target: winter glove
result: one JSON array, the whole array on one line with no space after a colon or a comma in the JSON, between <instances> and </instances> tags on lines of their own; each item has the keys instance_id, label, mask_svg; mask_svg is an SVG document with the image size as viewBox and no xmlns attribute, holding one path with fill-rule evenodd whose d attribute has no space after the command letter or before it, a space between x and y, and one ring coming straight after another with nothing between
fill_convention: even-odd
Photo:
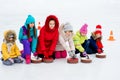
<instances>
[{"instance_id":1,"label":"winter glove","mask_svg":"<svg viewBox=\"0 0 120 80\"><path fill-rule=\"evenodd\" d=\"M20 53L23 54L24 50L21 50Z\"/></svg>"},{"instance_id":2,"label":"winter glove","mask_svg":"<svg viewBox=\"0 0 120 80\"><path fill-rule=\"evenodd\" d=\"M98 54L99 53L102 53L102 50L101 49L97 49Z\"/></svg>"},{"instance_id":3,"label":"winter glove","mask_svg":"<svg viewBox=\"0 0 120 80\"><path fill-rule=\"evenodd\" d=\"M31 42L32 42L32 38L28 38L28 41Z\"/></svg>"},{"instance_id":4,"label":"winter glove","mask_svg":"<svg viewBox=\"0 0 120 80\"><path fill-rule=\"evenodd\" d=\"M76 58L77 57L75 53L75 50L71 50L73 56L71 57Z\"/></svg>"},{"instance_id":5,"label":"winter glove","mask_svg":"<svg viewBox=\"0 0 120 80\"><path fill-rule=\"evenodd\" d=\"M77 57L76 54L75 55L74 53L72 58L76 58Z\"/></svg>"},{"instance_id":6,"label":"winter glove","mask_svg":"<svg viewBox=\"0 0 120 80\"><path fill-rule=\"evenodd\" d=\"M87 54L85 50L82 54L83 56L87 56Z\"/></svg>"},{"instance_id":7,"label":"winter glove","mask_svg":"<svg viewBox=\"0 0 120 80\"><path fill-rule=\"evenodd\" d=\"M75 54L75 50L71 50L72 54Z\"/></svg>"},{"instance_id":8,"label":"winter glove","mask_svg":"<svg viewBox=\"0 0 120 80\"><path fill-rule=\"evenodd\" d=\"M53 51L51 50L48 52L49 56L52 56L53 55Z\"/></svg>"},{"instance_id":9,"label":"winter glove","mask_svg":"<svg viewBox=\"0 0 120 80\"><path fill-rule=\"evenodd\" d=\"M37 56L37 52L34 52L33 55L34 56L36 57Z\"/></svg>"},{"instance_id":10,"label":"winter glove","mask_svg":"<svg viewBox=\"0 0 120 80\"><path fill-rule=\"evenodd\" d=\"M69 56L72 57L73 57L73 53L70 51L68 51Z\"/></svg>"},{"instance_id":11,"label":"winter glove","mask_svg":"<svg viewBox=\"0 0 120 80\"><path fill-rule=\"evenodd\" d=\"M7 59L12 62L13 64L14 62L15 61L11 58Z\"/></svg>"},{"instance_id":12,"label":"winter glove","mask_svg":"<svg viewBox=\"0 0 120 80\"><path fill-rule=\"evenodd\" d=\"M47 58L48 58L49 55L48 55L47 51L43 51L43 53L46 59Z\"/></svg>"}]
</instances>

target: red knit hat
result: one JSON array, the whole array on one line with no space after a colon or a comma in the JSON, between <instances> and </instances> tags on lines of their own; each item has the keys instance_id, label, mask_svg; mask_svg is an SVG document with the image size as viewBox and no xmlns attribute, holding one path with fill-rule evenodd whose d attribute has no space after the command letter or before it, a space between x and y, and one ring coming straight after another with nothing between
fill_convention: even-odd
<instances>
[{"instance_id":1,"label":"red knit hat","mask_svg":"<svg viewBox=\"0 0 120 80\"><path fill-rule=\"evenodd\" d=\"M101 25L97 25L96 27L95 34L100 34L101 35L102 34L101 27L102 29Z\"/></svg>"}]
</instances>

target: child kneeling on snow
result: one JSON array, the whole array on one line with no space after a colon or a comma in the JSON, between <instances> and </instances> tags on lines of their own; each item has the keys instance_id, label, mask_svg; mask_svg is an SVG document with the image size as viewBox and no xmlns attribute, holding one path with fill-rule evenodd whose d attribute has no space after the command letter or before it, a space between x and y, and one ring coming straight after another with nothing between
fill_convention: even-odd
<instances>
[{"instance_id":1,"label":"child kneeling on snow","mask_svg":"<svg viewBox=\"0 0 120 80\"><path fill-rule=\"evenodd\" d=\"M86 24L84 24L80 29L77 33L76 31L76 34L73 38L73 39L75 46L75 50L76 48L75 54L80 53L81 60L82 59L86 59L87 61L88 57L87 53L86 50L87 52L88 42L86 34L87 36L87 29L88 25Z\"/></svg>"},{"instance_id":2,"label":"child kneeling on snow","mask_svg":"<svg viewBox=\"0 0 120 80\"><path fill-rule=\"evenodd\" d=\"M97 25L96 28L97 29L93 32L92 33L90 39L88 40L89 42L88 54L92 54L99 53L99 54L103 53L103 45L101 41L102 38L101 25Z\"/></svg>"},{"instance_id":3,"label":"child kneeling on snow","mask_svg":"<svg viewBox=\"0 0 120 80\"><path fill-rule=\"evenodd\" d=\"M15 31L11 30L7 30L9 31L5 31L4 34L4 38L1 49L2 51L2 61L4 65L11 65L15 63L22 63L23 61L23 57L22 59L21 54L18 47L17 46L15 41L16 39L16 35Z\"/></svg>"},{"instance_id":4,"label":"child kneeling on snow","mask_svg":"<svg viewBox=\"0 0 120 80\"><path fill-rule=\"evenodd\" d=\"M30 64L31 62L31 52L35 54L36 54L36 50L37 40L37 30L35 26L35 20L33 16L29 15L28 16L24 25L20 28L19 35L19 39L20 43L24 44L23 45L23 49L24 49L22 52L22 57L26 59L26 64Z\"/></svg>"},{"instance_id":5,"label":"child kneeling on snow","mask_svg":"<svg viewBox=\"0 0 120 80\"><path fill-rule=\"evenodd\" d=\"M40 33L38 37L37 52L38 53L34 55L40 58L43 58L44 63L45 62L49 61L47 62L51 61L52 62L54 57L53 57L56 45L58 40L59 32L58 33L59 23L58 18L54 15L50 15L46 18L45 25L41 28Z\"/></svg>"},{"instance_id":6,"label":"child kneeling on snow","mask_svg":"<svg viewBox=\"0 0 120 80\"><path fill-rule=\"evenodd\" d=\"M66 58L67 54L67 51L69 53L70 57L76 56L75 55L75 49L73 41L73 27L68 23L64 24L62 24L59 29L59 39L57 44L56 47L55 52L56 50L55 54L55 58L58 58L56 59L61 58ZM68 45L65 43L68 42Z\"/></svg>"}]
</instances>

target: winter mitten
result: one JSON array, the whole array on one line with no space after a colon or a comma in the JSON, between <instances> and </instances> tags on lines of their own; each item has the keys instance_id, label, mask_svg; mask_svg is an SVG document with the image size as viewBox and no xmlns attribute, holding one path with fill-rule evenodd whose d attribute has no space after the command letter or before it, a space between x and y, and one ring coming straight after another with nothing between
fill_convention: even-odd
<instances>
[{"instance_id":1,"label":"winter mitten","mask_svg":"<svg viewBox=\"0 0 120 80\"><path fill-rule=\"evenodd\" d=\"M72 54L73 54L73 58L76 58L75 50L71 50Z\"/></svg>"},{"instance_id":2,"label":"winter mitten","mask_svg":"<svg viewBox=\"0 0 120 80\"><path fill-rule=\"evenodd\" d=\"M34 52L33 55L34 56L36 57L37 56L37 52Z\"/></svg>"},{"instance_id":3,"label":"winter mitten","mask_svg":"<svg viewBox=\"0 0 120 80\"><path fill-rule=\"evenodd\" d=\"M102 53L102 50L101 49L97 49L98 54L99 53Z\"/></svg>"},{"instance_id":4,"label":"winter mitten","mask_svg":"<svg viewBox=\"0 0 120 80\"><path fill-rule=\"evenodd\" d=\"M15 61L11 58L7 59L12 62L13 64L14 62Z\"/></svg>"},{"instance_id":5,"label":"winter mitten","mask_svg":"<svg viewBox=\"0 0 120 80\"><path fill-rule=\"evenodd\" d=\"M76 58L77 57L76 54L73 54L73 58Z\"/></svg>"},{"instance_id":6,"label":"winter mitten","mask_svg":"<svg viewBox=\"0 0 120 80\"><path fill-rule=\"evenodd\" d=\"M53 51L51 50L48 52L49 56L52 56L53 55Z\"/></svg>"},{"instance_id":7,"label":"winter mitten","mask_svg":"<svg viewBox=\"0 0 120 80\"><path fill-rule=\"evenodd\" d=\"M32 38L29 38L28 41L31 42L32 42Z\"/></svg>"},{"instance_id":8,"label":"winter mitten","mask_svg":"<svg viewBox=\"0 0 120 80\"><path fill-rule=\"evenodd\" d=\"M73 57L73 53L70 51L68 51L69 56L72 57Z\"/></svg>"},{"instance_id":9,"label":"winter mitten","mask_svg":"<svg viewBox=\"0 0 120 80\"><path fill-rule=\"evenodd\" d=\"M72 53L75 54L75 50L71 50Z\"/></svg>"},{"instance_id":10,"label":"winter mitten","mask_svg":"<svg viewBox=\"0 0 120 80\"><path fill-rule=\"evenodd\" d=\"M24 50L21 50L20 53L23 54Z\"/></svg>"},{"instance_id":11,"label":"winter mitten","mask_svg":"<svg viewBox=\"0 0 120 80\"><path fill-rule=\"evenodd\" d=\"M83 56L87 56L87 54L85 50L82 54Z\"/></svg>"},{"instance_id":12,"label":"winter mitten","mask_svg":"<svg viewBox=\"0 0 120 80\"><path fill-rule=\"evenodd\" d=\"M49 55L48 55L47 51L43 51L43 53L46 59L47 58L48 58Z\"/></svg>"}]
</instances>

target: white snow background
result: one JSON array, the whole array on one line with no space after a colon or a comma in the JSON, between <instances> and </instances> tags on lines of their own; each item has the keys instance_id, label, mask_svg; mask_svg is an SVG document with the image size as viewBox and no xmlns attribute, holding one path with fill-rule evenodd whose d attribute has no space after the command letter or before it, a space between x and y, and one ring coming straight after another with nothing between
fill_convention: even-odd
<instances>
[{"instance_id":1,"label":"white snow background","mask_svg":"<svg viewBox=\"0 0 120 80\"><path fill-rule=\"evenodd\" d=\"M88 28L88 39L90 36L91 32L95 30L95 26L98 24L102 24L103 38L104 52L106 53L107 57L106 59L99 59L94 56L96 55L90 55L91 59L93 60L92 63L88 64L81 63L80 60L78 64L68 64L65 59L60 59L56 60L52 63L48 64L44 63L36 64L32 64L26 65L25 63L21 64L16 64L12 66L4 66L0 60L0 79L3 80L119 80L120 78L120 61L120 46L119 48L120 42L120 0L0 0L0 45L2 44L3 40L3 35L4 31L11 29L16 31L18 37L19 29L24 24L28 14L30 14L34 16L36 20L36 26L37 28L37 24L40 20L42 27L44 24L45 20L48 15L53 14L57 16L61 25L61 23L69 22L74 28L74 32L75 32L80 29L81 26L85 23L87 23L89 27ZM110 30L113 30L113 34L116 41L107 41L108 38L110 34ZM22 45L20 44L18 40L17 39L17 44L20 49L22 49Z\"/></svg>"}]
</instances>

